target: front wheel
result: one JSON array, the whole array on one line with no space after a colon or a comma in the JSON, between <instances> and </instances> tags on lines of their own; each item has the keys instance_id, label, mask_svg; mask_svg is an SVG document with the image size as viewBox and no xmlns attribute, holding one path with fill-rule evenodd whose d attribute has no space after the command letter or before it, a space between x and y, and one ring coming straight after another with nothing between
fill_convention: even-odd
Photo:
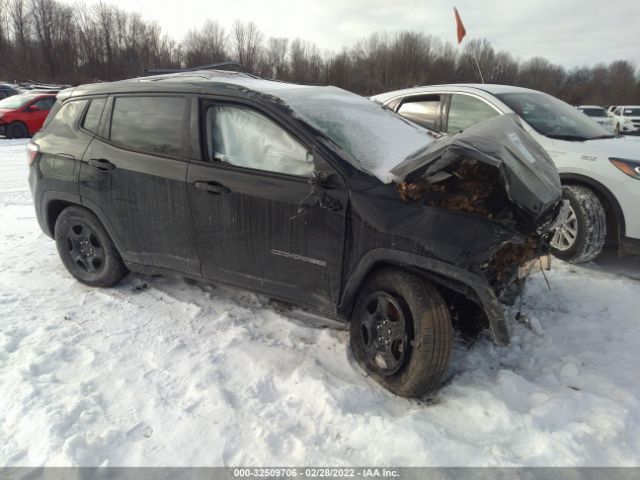
<instances>
[{"instance_id":1,"label":"front wheel","mask_svg":"<svg viewBox=\"0 0 640 480\"><path fill-rule=\"evenodd\" d=\"M571 263L580 263L592 260L600 254L604 246L606 238L606 214L602 203L592 190L583 186L563 186L563 198L569 201L570 207L569 217L555 230L550 242L551 252L556 257Z\"/></svg>"},{"instance_id":2,"label":"front wheel","mask_svg":"<svg viewBox=\"0 0 640 480\"><path fill-rule=\"evenodd\" d=\"M85 284L98 287L110 287L126 276L128 271L118 251L97 217L92 212L80 207L67 207L60 215L55 224L54 235L59 255L66 268L76 279Z\"/></svg>"},{"instance_id":3,"label":"front wheel","mask_svg":"<svg viewBox=\"0 0 640 480\"><path fill-rule=\"evenodd\" d=\"M376 381L395 394L406 397L420 396L435 390L447 368L452 346L453 332L450 316L447 306L437 289L421 277L401 270L389 268L377 271L367 281L361 291L352 315L350 327L350 343L355 359Z\"/></svg>"},{"instance_id":4,"label":"front wheel","mask_svg":"<svg viewBox=\"0 0 640 480\"><path fill-rule=\"evenodd\" d=\"M23 124L19 122L13 122L7 126L7 137L11 139L19 139L28 137L29 133L27 127Z\"/></svg>"}]
</instances>

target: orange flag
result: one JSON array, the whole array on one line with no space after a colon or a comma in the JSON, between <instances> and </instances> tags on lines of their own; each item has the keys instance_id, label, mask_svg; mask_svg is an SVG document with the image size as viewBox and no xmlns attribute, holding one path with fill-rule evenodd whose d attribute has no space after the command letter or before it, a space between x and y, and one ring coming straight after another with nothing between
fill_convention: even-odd
<instances>
[{"instance_id":1,"label":"orange flag","mask_svg":"<svg viewBox=\"0 0 640 480\"><path fill-rule=\"evenodd\" d=\"M465 36L466 34L466 30L463 24L459 14L457 8L454 7L454 13L456 22L457 34L458 44L460 44L462 40Z\"/></svg>"}]
</instances>

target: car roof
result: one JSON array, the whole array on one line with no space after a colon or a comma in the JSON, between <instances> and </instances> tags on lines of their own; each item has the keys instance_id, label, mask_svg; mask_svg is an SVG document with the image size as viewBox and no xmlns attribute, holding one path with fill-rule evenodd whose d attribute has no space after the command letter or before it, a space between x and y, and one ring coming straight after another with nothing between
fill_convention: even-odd
<instances>
[{"instance_id":1,"label":"car roof","mask_svg":"<svg viewBox=\"0 0 640 480\"><path fill-rule=\"evenodd\" d=\"M618 108L626 109L629 108L640 108L640 105L622 105L617 107Z\"/></svg>"},{"instance_id":2,"label":"car roof","mask_svg":"<svg viewBox=\"0 0 640 480\"><path fill-rule=\"evenodd\" d=\"M585 108L596 109L600 109L604 110L606 109L600 106L594 105L581 105L576 108Z\"/></svg>"},{"instance_id":3,"label":"car roof","mask_svg":"<svg viewBox=\"0 0 640 480\"><path fill-rule=\"evenodd\" d=\"M275 90L296 88L319 89L326 87L293 84L272 80L263 79L241 72L222 70L199 70L133 78L119 81L88 84L70 88L60 92L60 97L99 94L112 94L132 92L166 92L199 93L214 93L222 91L228 91L229 87L238 87L264 93L270 93Z\"/></svg>"},{"instance_id":4,"label":"car roof","mask_svg":"<svg viewBox=\"0 0 640 480\"><path fill-rule=\"evenodd\" d=\"M458 91L471 93L478 92L485 92L493 95L506 93L525 92L540 93L539 91L522 87L496 84L477 84L469 83L467 84L441 84L416 87L389 92L373 96L372 98L381 103L385 103L393 98L409 94L420 93L428 93L434 91L450 89L454 89Z\"/></svg>"},{"instance_id":5,"label":"car roof","mask_svg":"<svg viewBox=\"0 0 640 480\"><path fill-rule=\"evenodd\" d=\"M390 169L417 151L424 148L434 140L422 128L407 121L367 98L333 86L303 85L263 79L245 73L216 70L201 70L135 78L116 82L84 85L61 92L58 98L62 100L97 94L157 93L172 94L178 93L231 95L253 99L281 111L287 115L300 121L332 142L332 148L355 167L371 173L387 184L392 178Z\"/></svg>"}]
</instances>

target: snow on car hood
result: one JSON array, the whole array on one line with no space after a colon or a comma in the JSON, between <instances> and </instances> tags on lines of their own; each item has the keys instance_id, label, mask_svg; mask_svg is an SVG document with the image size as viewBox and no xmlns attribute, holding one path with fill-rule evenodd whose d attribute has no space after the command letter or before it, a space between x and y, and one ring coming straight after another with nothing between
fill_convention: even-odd
<instances>
[{"instance_id":1,"label":"snow on car hood","mask_svg":"<svg viewBox=\"0 0 640 480\"><path fill-rule=\"evenodd\" d=\"M558 172L552 160L539 143L524 129L518 116L514 114L504 114L478 123L460 132L446 136L434 141L422 151L416 153L392 169L391 173L401 181L413 180L421 176L429 177L445 169L461 159L475 160L496 167L500 172L505 189L510 200L527 212L534 218L538 217L558 202L561 197L561 187Z\"/></svg>"}]
</instances>

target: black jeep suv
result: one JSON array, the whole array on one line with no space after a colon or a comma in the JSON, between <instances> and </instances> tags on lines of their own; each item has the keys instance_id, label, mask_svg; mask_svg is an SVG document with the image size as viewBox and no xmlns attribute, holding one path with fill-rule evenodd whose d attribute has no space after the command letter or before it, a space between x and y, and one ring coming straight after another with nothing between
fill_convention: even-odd
<instances>
[{"instance_id":1,"label":"black jeep suv","mask_svg":"<svg viewBox=\"0 0 640 480\"><path fill-rule=\"evenodd\" d=\"M518 276L519 266L547 252L547 236L562 212L560 183L553 163L513 117L507 115L483 122L460 133L440 139L367 99L334 87L303 86L265 80L236 72L200 71L81 86L63 91L46 124L29 145L30 181L38 220L44 232L55 239L61 259L71 274L86 285L111 287L130 272L171 273L240 286L350 324L353 356L376 380L398 395L417 396L434 389L445 372L451 349L454 325L488 328L498 344L509 342L500 298Z\"/></svg>"}]
</instances>

